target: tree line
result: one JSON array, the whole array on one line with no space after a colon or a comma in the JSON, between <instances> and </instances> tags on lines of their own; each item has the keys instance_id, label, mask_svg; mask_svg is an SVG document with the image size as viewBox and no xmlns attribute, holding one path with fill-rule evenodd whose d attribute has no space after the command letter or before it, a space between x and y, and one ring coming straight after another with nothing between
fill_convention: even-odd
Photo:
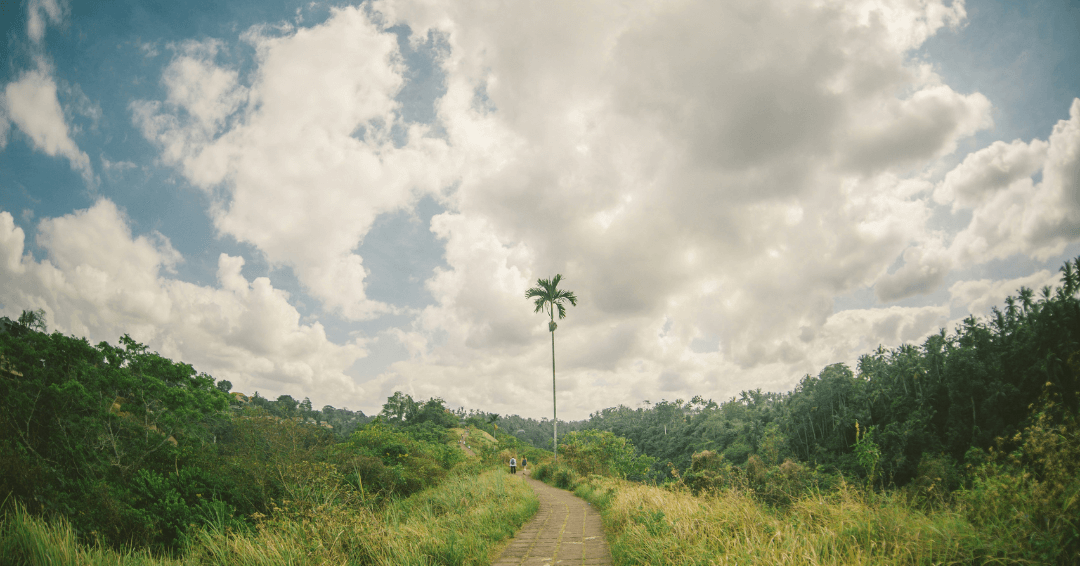
<instances>
[{"instance_id":1,"label":"tree line","mask_svg":"<svg viewBox=\"0 0 1080 566\"><path fill-rule=\"evenodd\" d=\"M1007 452L1018 446L1018 433L1042 414L1057 421L1076 415L1080 399L1080 258L1061 267L1061 284L1055 289L1046 286L1037 293L1024 287L984 318L968 317L951 333L943 329L918 345L906 344L890 349L881 347L860 357L855 371L843 364L830 365L815 375L806 375L791 392L745 391L721 404L704 398L665 400L639 408L619 406L597 411L579 425L585 429L607 430L630 439L639 450L657 459L654 476L667 476L672 465L683 472L691 468L693 455L706 450L722 455L730 464L745 465L752 455L774 465L787 459L857 477L873 474L884 484L902 486L914 480L930 463L947 471L954 487L959 483L959 471L985 461L994 449ZM875 445L879 457L871 471L858 459L859 440Z\"/></svg>"}]
</instances>

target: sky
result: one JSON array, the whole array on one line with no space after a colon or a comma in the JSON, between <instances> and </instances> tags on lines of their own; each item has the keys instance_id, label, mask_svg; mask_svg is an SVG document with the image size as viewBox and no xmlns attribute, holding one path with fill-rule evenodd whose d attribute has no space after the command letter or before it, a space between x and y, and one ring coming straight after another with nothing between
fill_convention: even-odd
<instances>
[{"instance_id":1,"label":"sky","mask_svg":"<svg viewBox=\"0 0 1080 566\"><path fill-rule=\"evenodd\" d=\"M309 397L313 403L376 413L394 390L447 405L538 418L552 417L551 334L524 292L555 273L578 298L554 334L559 419L581 419L602 408L700 396L723 401L745 390L786 391L832 362L856 366L859 355L953 329L967 316L983 317L1019 288L1057 285L1061 264L1080 255L1080 4L1068 1L817 0L521 1L378 0L356 4L285 0L167 1L25 0L0 3L0 316L42 308L49 330L115 344L123 333L251 395Z\"/></svg>"}]
</instances>

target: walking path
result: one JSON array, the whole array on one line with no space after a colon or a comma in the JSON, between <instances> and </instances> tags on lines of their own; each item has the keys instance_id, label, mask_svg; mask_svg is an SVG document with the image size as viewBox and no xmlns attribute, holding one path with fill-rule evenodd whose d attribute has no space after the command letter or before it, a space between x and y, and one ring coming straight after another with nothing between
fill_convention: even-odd
<instances>
[{"instance_id":1,"label":"walking path","mask_svg":"<svg viewBox=\"0 0 1080 566\"><path fill-rule=\"evenodd\" d=\"M475 452L469 447L468 442L468 431L466 430L463 435L459 442L459 446L471 457L476 457Z\"/></svg>"},{"instance_id":2,"label":"walking path","mask_svg":"<svg viewBox=\"0 0 1080 566\"><path fill-rule=\"evenodd\" d=\"M493 566L547 566L551 565L578 566L609 566L613 564L599 513L582 499L568 492L529 478L527 474L522 475L538 496L540 501L539 509L534 517L518 532Z\"/></svg>"}]
</instances>

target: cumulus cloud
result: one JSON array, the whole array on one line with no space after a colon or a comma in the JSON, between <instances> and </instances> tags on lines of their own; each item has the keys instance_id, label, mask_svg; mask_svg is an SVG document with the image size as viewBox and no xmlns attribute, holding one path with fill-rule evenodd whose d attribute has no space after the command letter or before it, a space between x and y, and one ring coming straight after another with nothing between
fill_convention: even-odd
<instances>
[{"instance_id":1,"label":"cumulus cloud","mask_svg":"<svg viewBox=\"0 0 1080 566\"><path fill-rule=\"evenodd\" d=\"M1023 254L1042 259L1061 253L1067 243L1080 239L1080 99L1074 99L1070 109L1070 118L1057 122L1047 142L1034 140L1029 144L1015 141L1011 144L995 144L972 155L948 174L935 192L935 198L972 210L971 222L953 240L950 251L964 263L976 263ZM1031 175L1040 170L1043 174L1038 183Z\"/></svg>"},{"instance_id":2,"label":"cumulus cloud","mask_svg":"<svg viewBox=\"0 0 1080 566\"><path fill-rule=\"evenodd\" d=\"M1005 280L994 280L986 279L958 281L950 286L949 291L952 303L963 307L971 314L977 317L989 317L992 306L1001 308L1007 296L1016 296L1020 287L1025 287L1035 290L1039 290L1046 286L1054 288L1060 285L1060 273L1047 270L1041 270L1028 276Z\"/></svg>"},{"instance_id":3,"label":"cumulus cloud","mask_svg":"<svg viewBox=\"0 0 1080 566\"><path fill-rule=\"evenodd\" d=\"M889 302L921 294L931 293L942 283L952 266L951 258L946 248L939 242L934 242L924 247L911 247L904 251L903 256L904 265L897 270L880 278L874 285L875 293L880 301Z\"/></svg>"},{"instance_id":4,"label":"cumulus cloud","mask_svg":"<svg viewBox=\"0 0 1080 566\"><path fill-rule=\"evenodd\" d=\"M522 297L536 279L562 273L581 301L556 333L560 404L573 419L599 407L665 394L725 397L752 386L783 389L829 362L848 361L877 346L917 341L949 323L950 305L835 310L834 296L871 287L883 303L930 292L945 284L954 267L1021 252L1038 255L1068 240L1076 175L1077 109L1045 142L998 144L968 157L938 184L931 170L965 138L992 125L990 101L980 93L958 93L910 54L941 28L963 25L963 2L923 1L544 3L384 1L364 9L340 8L323 24L293 29L254 28L242 36L258 53L249 75L226 63L224 39L179 45L162 75L165 98L132 103L133 120L160 149L163 160L213 197L213 218L218 231L254 245L273 263L292 266L305 290L345 318L366 319L394 310L363 292L368 267L356 250L379 214L410 209L422 195L435 195L447 211L434 217L430 228L444 246L446 263L425 282L434 300L408 326L389 330L410 354L364 386L376 399L397 389L491 410L546 414L551 347L545 322ZM414 49L438 43L434 57L446 82L434 126L403 123L398 100L407 72L390 26L408 25ZM936 206L973 208L973 224L956 237L931 228ZM256 288L241 277L237 259L223 258L219 272L223 293ZM1029 201L1032 194L1045 194L1036 215ZM995 233L990 221L1006 218Z\"/></svg>"},{"instance_id":5,"label":"cumulus cloud","mask_svg":"<svg viewBox=\"0 0 1080 566\"><path fill-rule=\"evenodd\" d=\"M160 145L165 162L178 166L190 182L216 196L213 221L220 232L257 246L272 263L292 266L303 286L328 309L352 319L366 319L394 310L392 306L368 299L363 286L368 271L355 251L379 214L410 208L423 194L437 194L449 184L450 169L445 142L428 136L426 126L401 123L395 98L403 83L403 69L395 37L371 22L361 7L337 9L323 25L293 30L252 29L243 36L259 53L250 85L241 85L238 72L215 62L221 44L215 41L183 45L163 72L162 83L169 95L164 101L137 101L132 104L133 118L146 137ZM394 142L395 126L404 130L404 143Z\"/></svg>"},{"instance_id":6,"label":"cumulus cloud","mask_svg":"<svg viewBox=\"0 0 1080 566\"><path fill-rule=\"evenodd\" d=\"M940 184L934 189L934 200L942 204L952 204L954 212L963 207L972 208L986 202L998 192L1007 188L1017 181L1028 179L1036 172L1041 170L1046 159L1049 143L1037 139L1028 144L1016 139L1008 144L998 141L983 149L968 155L961 164L948 173Z\"/></svg>"},{"instance_id":7,"label":"cumulus cloud","mask_svg":"<svg viewBox=\"0 0 1080 566\"><path fill-rule=\"evenodd\" d=\"M438 104L439 117L460 165L460 184L448 202L455 212L432 225L446 239L448 267L429 282L436 300L402 339L422 353L394 366L386 382L409 382L420 391L468 396L467 385L482 383L486 402L542 393L546 332L520 296L535 279L561 272L581 300L557 334L568 403L583 409L641 400L634 395L661 380L674 396L771 384L782 389L818 364L854 359L859 347L921 338L948 320L947 307L833 313L832 296L879 282L878 293L892 300L940 286L951 259L928 229L933 184L899 174L956 150L958 140L991 125L989 101L979 93L961 94L944 85L928 66L912 63L906 54L943 26L958 26L965 16L962 3L841 2L812 5L786 2L658 4L523 5L479 2L464 4L388 1L374 4L389 22L408 24L416 42L440 33L450 48L441 61L448 90ZM901 256L907 261L893 275L886 272Z\"/></svg>"},{"instance_id":8,"label":"cumulus cloud","mask_svg":"<svg viewBox=\"0 0 1080 566\"><path fill-rule=\"evenodd\" d=\"M169 278L168 273L182 258L162 234L133 236L124 216L110 200L102 199L90 208L60 217L40 220L36 242L49 256L39 261L25 252L25 235L8 212L0 210L0 304L6 316L17 316L21 309L45 309L50 329L113 343L124 332L164 355L187 362L219 379L230 379L238 390L271 394L317 391L326 401L360 403L367 397L345 372L355 361L367 354L362 340L337 345L328 339L321 323L303 324L287 293L274 287L265 276L249 281L241 274L244 259L221 254L217 287L200 286Z\"/></svg>"},{"instance_id":9,"label":"cumulus cloud","mask_svg":"<svg viewBox=\"0 0 1080 566\"><path fill-rule=\"evenodd\" d=\"M93 183L93 173L88 155L80 149L72 139L57 94L57 85L50 73L39 69L24 72L17 80L6 85L0 103L8 119L30 138L35 148L51 156L61 156L67 158L73 169L80 173L88 184ZM0 139L6 138L6 124L2 128Z\"/></svg>"},{"instance_id":10,"label":"cumulus cloud","mask_svg":"<svg viewBox=\"0 0 1080 566\"><path fill-rule=\"evenodd\" d=\"M860 125L849 139L850 146L844 149L845 159L851 167L868 171L895 165L921 161L951 153L956 150L956 143L959 138L969 136L992 125L989 100L981 94L960 95L944 84L923 87L905 100L888 99L877 108L862 117Z\"/></svg>"},{"instance_id":11,"label":"cumulus cloud","mask_svg":"<svg viewBox=\"0 0 1080 566\"><path fill-rule=\"evenodd\" d=\"M870 352L878 346L892 347L905 343L921 343L929 335L937 332L942 328L950 329L956 323L950 319L950 310L947 305L922 307L892 307L869 309L855 309L842 311L830 317L822 330L822 345L827 347L827 356L818 356L819 360L831 359L848 363L853 366L859 356Z\"/></svg>"}]
</instances>

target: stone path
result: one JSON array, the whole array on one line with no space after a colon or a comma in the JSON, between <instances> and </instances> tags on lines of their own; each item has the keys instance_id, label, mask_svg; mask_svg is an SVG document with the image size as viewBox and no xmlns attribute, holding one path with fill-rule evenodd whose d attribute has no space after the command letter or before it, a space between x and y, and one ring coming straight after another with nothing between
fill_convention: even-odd
<instances>
[{"instance_id":1,"label":"stone path","mask_svg":"<svg viewBox=\"0 0 1080 566\"><path fill-rule=\"evenodd\" d=\"M540 499L539 509L534 517L522 527L493 566L546 566L553 565L576 566L609 566L613 564L599 513L585 501L570 492L549 486L524 474L524 481L528 482Z\"/></svg>"}]
</instances>

